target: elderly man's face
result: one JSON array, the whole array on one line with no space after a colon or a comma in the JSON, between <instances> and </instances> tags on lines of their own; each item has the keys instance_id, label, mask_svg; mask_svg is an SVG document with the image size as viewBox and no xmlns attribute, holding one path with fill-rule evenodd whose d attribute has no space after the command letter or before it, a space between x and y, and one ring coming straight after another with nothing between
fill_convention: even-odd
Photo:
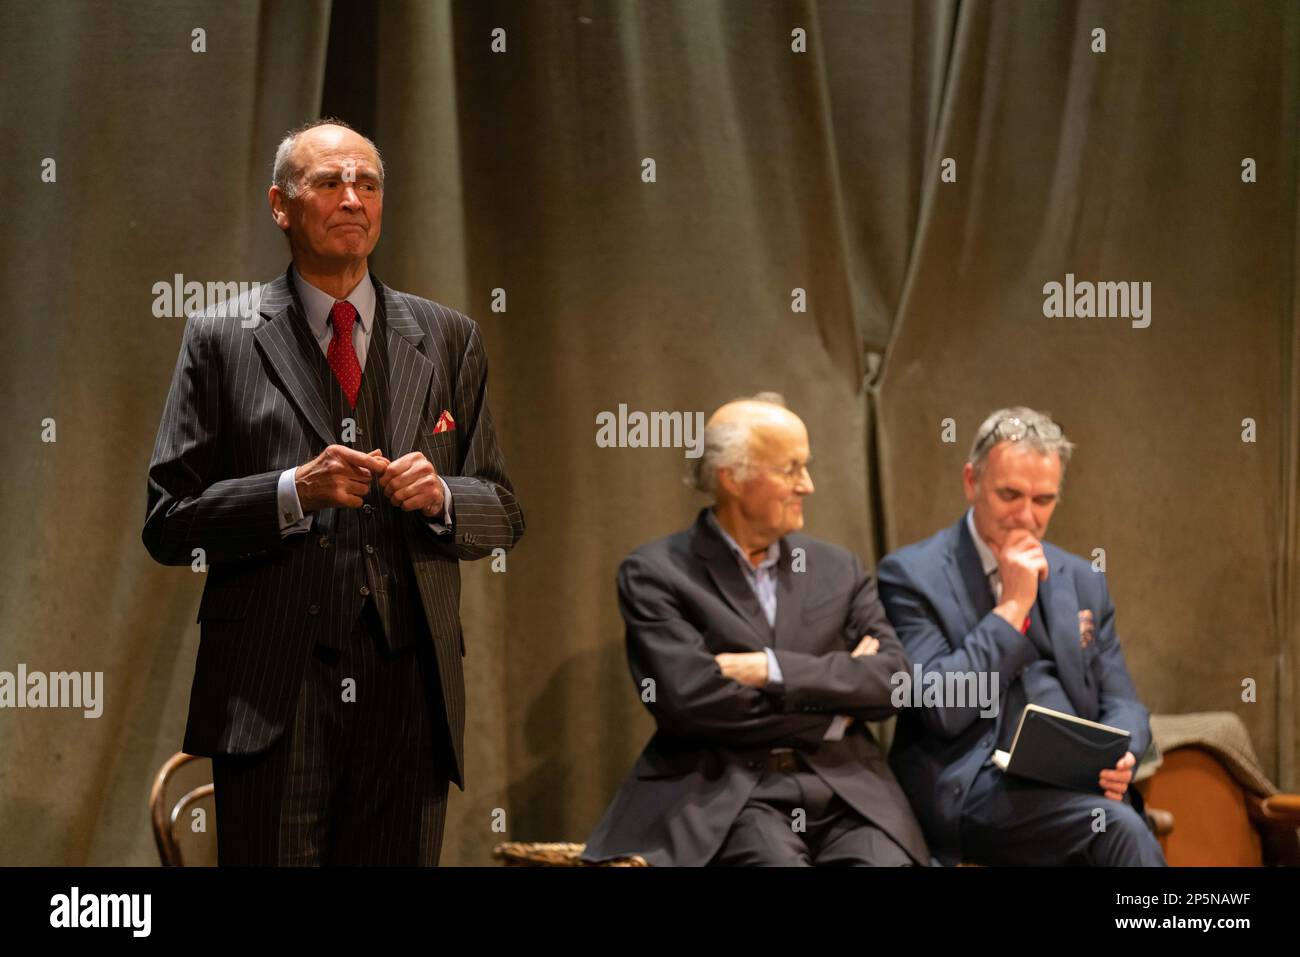
<instances>
[{"instance_id":1,"label":"elderly man's face","mask_svg":"<svg viewBox=\"0 0 1300 957\"><path fill-rule=\"evenodd\" d=\"M996 551L1000 551L1009 533L1018 529L1029 531L1036 539L1042 540L1058 501L1062 469L1059 457L1056 453L1041 454L1031 448L1009 442L1000 442L991 449L978 480L970 463L965 464L963 478L966 500L973 506L976 530Z\"/></svg>"},{"instance_id":2,"label":"elderly man's face","mask_svg":"<svg viewBox=\"0 0 1300 957\"><path fill-rule=\"evenodd\" d=\"M288 229L295 258L302 258L317 268L367 258L380 238L383 198L378 175L377 157L363 138L353 131L335 126L322 126L306 131L299 136L295 152L300 177L298 194L290 200L272 186L270 197L277 224Z\"/></svg>"},{"instance_id":3,"label":"elderly man's face","mask_svg":"<svg viewBox=\"0 0 1300 957\"><path fill-rule=\"evenodd\" d=\"M808 435L804 424L794 415L783 409L774 414L754 425L750 438L749 460L752 472L748 480L731 483L742 520L756 537L768 542L802 528L804 523L802 500L815 489L806 467L810 456Z\"/></svg>"}]
</instances>

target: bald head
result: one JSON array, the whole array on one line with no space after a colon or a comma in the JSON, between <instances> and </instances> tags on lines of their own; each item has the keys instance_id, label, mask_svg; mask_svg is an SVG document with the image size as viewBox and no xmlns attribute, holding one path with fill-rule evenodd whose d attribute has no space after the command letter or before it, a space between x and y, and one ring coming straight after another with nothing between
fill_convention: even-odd
<instances>
[{"instance_id":1,"label":"bald head","mask_svg":"<svg viewBox=\"0 0 1300 957\"><path fill-rule=\"evenodd\" d=\"M335 158L341 161L361 155L366 158L377 174L379 187L382 191L384 179L384 168L381 156L375 144L343 123L327 119L304 125L288 132L282 140L277 150L273 170L273 183L287 199L294 199L299 192L304 171L310 168L314 160Z\"/></svg>"},{"instance_id":2,"label":"bald head","mask_svg":"<svg viewBox=\"0 0 1300 957\"><path fill-rule=\"evenodd\" d=\"M711 415L705 427L704 450L696 465L696 486L715 497L714 511L720 523L745 550L766 548L772 541L803 526L802 499L814 490L810 474L806 471L810 456L807 430L800 418L788 409L776 394L761 394L757 397L741 399L723 405Z\"/></svg>"},{"instance_id":3,"label":"bald head","mask_svg":"<svg viewBox=\"0 0 1300 957\"><path fill-rule=\"evenodd\" d=\"M799 417L785 407L770 402L751 399L741 399L727 403L714 412L706 425L706 448L709 430L743 436L743 457L752 463L765 462L780 464L781 457L790 446L807 445L807 431ZM734 469L742 463L734 461L728 464Z\"/></svg>"}]
</instances>

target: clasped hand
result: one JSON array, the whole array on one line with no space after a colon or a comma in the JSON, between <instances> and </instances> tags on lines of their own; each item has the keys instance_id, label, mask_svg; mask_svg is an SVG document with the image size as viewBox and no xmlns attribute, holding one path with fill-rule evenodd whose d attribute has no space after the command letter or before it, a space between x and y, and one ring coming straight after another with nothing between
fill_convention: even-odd
<instances>
[{"instance_id":1,"label":"clasped hand","mask_svg":"<svg viewBox=\"0 0 1300 957\"><path fill-rule=\"evenodd\" d=\"M432 519L442 515L444 508L443 487L435 467L422 452L414 451L394 460L387 459L378 448L367 454L342 445L329 445L312 461L298 467L295 473L296 490L304 514L331 507L360 508L373 480L377 480L381 490L391 504L405 511L419 511L424 517Z\"/></svg>"}]
</instances>

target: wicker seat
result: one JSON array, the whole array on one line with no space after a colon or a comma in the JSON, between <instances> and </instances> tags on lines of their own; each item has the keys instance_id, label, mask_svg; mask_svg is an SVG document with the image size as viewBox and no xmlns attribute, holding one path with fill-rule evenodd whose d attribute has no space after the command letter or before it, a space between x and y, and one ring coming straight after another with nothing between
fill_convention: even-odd
<instances>
[{"instance_id":1,"label":"wicker seat","mask_svg":"<svg viewBox=\"0 0 1300 957\"><path fill-rule=\"evenodd\" d=\"M579 857L586 847L584 843L556 842L507 842L497 845L493 850L493 857L507 866L534 867L648 867L647 862L640 856L617 858L594 864L582 861Z\"/></svg>"}]
</instances>

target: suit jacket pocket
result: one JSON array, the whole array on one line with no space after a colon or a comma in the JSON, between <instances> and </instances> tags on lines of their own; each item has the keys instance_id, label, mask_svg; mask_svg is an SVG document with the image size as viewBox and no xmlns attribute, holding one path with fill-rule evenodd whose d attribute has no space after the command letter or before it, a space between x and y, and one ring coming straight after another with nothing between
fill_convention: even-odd
<instances>
[{"instance_id":1,"label":"suit jacket pocket","mask_svg":"<svg viewBox=\"0 0 1300 957\"><path fill-rule=\"evenodd\" d=\"M205 587L201 600L196 621L237 621L245 618L252 596L252 586L213 585L211 581Z\"/></svg>"},{"instance_id":2,"label":"suit jacket pocket","mask_svg":"<svg viewBox=\"0 0 1300 957\"><path fill-rule=\"evenodd\" d=\"M453 474L457 464L457 447L458 432L454 430L433 434L423 434L419 436L416 448L423 453L434 465L440 473Z\"/></svg>"},{"instance_id":3,"label":"suit jacket pocket","mask_svg":"<svg viewBox=\"0 0 1300 957\"><path fill-rule=\"evenodd\" d=\"M459 432L454 430L450 430L439 433L433 433L421 436L421 440L427 449L435 450L447 447L455 448Z\"/></svg>"}]
</instances>

